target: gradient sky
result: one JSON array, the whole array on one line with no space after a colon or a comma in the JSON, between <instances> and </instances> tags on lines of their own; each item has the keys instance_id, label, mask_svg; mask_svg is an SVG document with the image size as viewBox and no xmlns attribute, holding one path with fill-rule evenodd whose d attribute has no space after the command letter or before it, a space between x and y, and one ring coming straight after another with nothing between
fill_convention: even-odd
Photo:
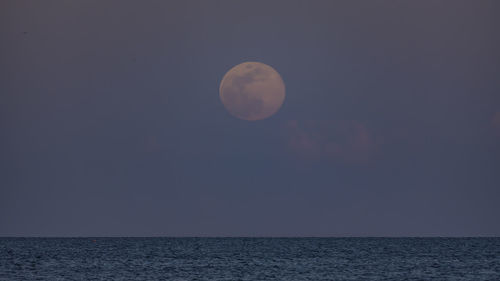
<instances>
[{"instance_id":1,"label":"gradient sky","mask_svg":"<svg viewBox=\"0 0 500 281\"><path fill-rule=\"evenodd\" d=\"M410 236L453 236L500 235L500 5L499 1L71 1L30 1L10 0L0 2L0 236ZM280 73L286 85L286 100L278 113L267 120L249 122L230 116L219 99L219 84L226 71L243 61L259 61L270 65Z\"/></svg>"}]
</instances>

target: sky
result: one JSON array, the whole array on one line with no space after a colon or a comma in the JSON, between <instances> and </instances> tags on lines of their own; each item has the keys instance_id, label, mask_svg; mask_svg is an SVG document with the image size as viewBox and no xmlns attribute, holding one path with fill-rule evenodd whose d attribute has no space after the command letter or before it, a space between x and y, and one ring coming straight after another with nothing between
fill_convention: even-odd
<instances>
[{"instance_id":1,"label":"sky","mask_svg":"<svg viewBox=\"0 0 500 281\"><path fill-rule=\"evenodd\" d=\"M499 1L171 1L29 1L9 0L0 2L0 236L500 236L500 35ZM286 98L280 110L269 118L257 121L240 120L229 113L219 99L219 86L223 76L231 67L248 60L268 64L279 72L286 86Z\"/></svg>"}]
</instances>

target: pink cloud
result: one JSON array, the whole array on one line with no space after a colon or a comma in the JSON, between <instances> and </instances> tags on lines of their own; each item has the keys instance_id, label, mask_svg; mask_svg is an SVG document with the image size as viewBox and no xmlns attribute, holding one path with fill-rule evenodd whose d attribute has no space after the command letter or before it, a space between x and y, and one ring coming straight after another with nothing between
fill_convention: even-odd
<instances>
[{"instance_id":1,"label":"pink cloud","mask_svg":"<svg viewBox=\"0 0 500 281\"><path fill-rule=\"evenodd\" d=\"M300 122L293 120L287 124L288 140L288 146L290 150L299 156L308 159L313 159L317 160L324 159L334 160L352 164L361 164L369 162L377 151L379 139L375 139L366 126L357 121L352 120L332 121L314 121Z\"/></svg>"}]
</instances>

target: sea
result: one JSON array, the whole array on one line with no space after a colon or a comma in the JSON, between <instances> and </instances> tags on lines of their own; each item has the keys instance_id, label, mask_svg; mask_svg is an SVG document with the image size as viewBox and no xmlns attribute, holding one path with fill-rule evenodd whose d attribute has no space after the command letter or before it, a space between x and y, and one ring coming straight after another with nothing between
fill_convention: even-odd
<instances>
[{"instance_id":1,"label":"sea","mask_svg":"<svg viewBox=\"0 0 500 281\"><path fill-rule=\"evenodd\" d=\"M0 280L208 280L420 280L500 280L500 238L94 238L0 238Z\"/></svg>"}]
</instances>

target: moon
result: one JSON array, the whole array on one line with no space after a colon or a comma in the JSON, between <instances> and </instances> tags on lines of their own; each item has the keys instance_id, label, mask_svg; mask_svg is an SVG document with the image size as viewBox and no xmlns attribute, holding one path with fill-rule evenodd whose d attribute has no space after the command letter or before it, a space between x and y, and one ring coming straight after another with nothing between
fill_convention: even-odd
<instances>
[{"instance_id":1,"label":"moon","mask_svg":"<svg viewBox=\"0 0 500 281\"><path fill-rule=\"evenodd\" d=\"M219 93L220 98L224 106L230 114L241 119L252 121L265 119L271 116L277 112L283 104L285 97L285 85L279 73L272 67L263 63L257 62L243 62L230 69L224 76L220 84Z\"/></svg>"}]
</instances>

